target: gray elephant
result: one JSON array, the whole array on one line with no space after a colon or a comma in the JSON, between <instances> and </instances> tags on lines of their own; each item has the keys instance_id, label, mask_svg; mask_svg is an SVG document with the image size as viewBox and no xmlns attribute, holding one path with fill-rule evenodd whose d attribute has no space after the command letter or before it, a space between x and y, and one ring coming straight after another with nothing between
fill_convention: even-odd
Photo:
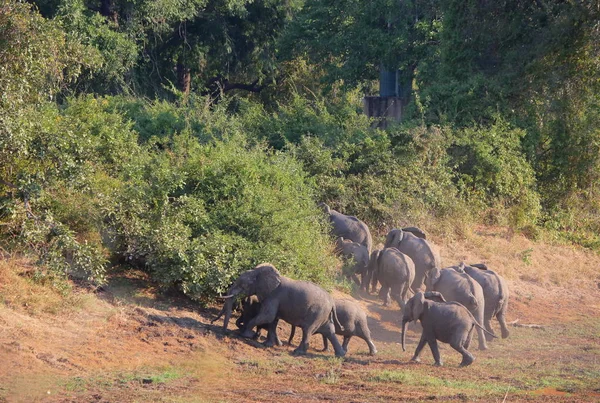
<instances>
[{"instance_id":1,"label":"gray elephant","mask_svg":"<svg viewBox=\"0 0 600 403\"><path fill-rule=\"evenodd\" d=\"M411 258L415 265L415 277L411 286L414 291L422 288L426 274L432 269L441 267L441 260L438 254L427 240L417 237L413 233L399 229L392 229L387 235L385 243L385 248L394 247Z\"/></svg>"},{"instance_id":2,"label":"gray elephant","mask_svg":"<svg viewBox=\"0 0 600 403\"><path fill-rule=\"evenodd\" d=\"M227 295L221 298L226 299L224 306L225 314L223 329L226 330L230 319L233 301L237 295L256 295L261 303L260 309L257 315L248 321L245 329L242 333L242 337L253 338L255 334L252 329L260 325L268 324L268 333L265 345L270 346L277 344L276 330L279 318L295 326L299 326L303 332L301 345L293 352L299 354L306 354L308 347L308 340L316 331L326 336L333 345L336 356L344 356L345 352L336 337L334 323L339 326L339 322L336 313L334 300L329 293L312 282L293 280L281 275L275 267L269 264L262 264L242 273L230 288Z\"/></svg>"},{"instance_id":3,"label":"gray elephant","mask_svg":"<svg viewBox=\"0 0 600 403\"><path fill-rule=\"evenodd\" d=\"M349 216L332 209L326 203L321 203L320 205L328 216L332 226L332 232L335 236L344 238L361 244L365 246L370 255L372 248L372 238L368 227L365 223L354 216Z\"/></svg>"},{"instance_id":4,"label":"gray elephant","mask_svg":"<svg viewBox=\"0 0 600 403\"><path fill-rule=\"evenodd\" d=\"M463 356L460 366L469 366L474 360L474 356L468 351L474 328L483 329L470 312L462 304L455 302L446 302L443 296L438 292L418 292L407 302L402 321L402 350L405 351L406 329L408 322L420 320L423 330L420 340L411 361L420 362L419 356L426 342L430 347L437 367L443 365L438 347L437 340L448 344Z\"/></svg>"},{"instance_id":5,"label":"gray elephant","mask_svg":"<svg viewBox=\"0 0 600 403\"><path fill-rule=\"evenodd\" d=\"M353 279L355 283L359 285L364 289L368 284L368 278L367 269L369 262L369 253L367 247L362 244L346 239L342 237L338 237L336 241L336 251L342 255L345 259L353 259L354 263L350 270L349 277ZM361 281L358 280L357 274L361 274Z\"/></svg>"},{"instance_id":6,"label":"gray elephant","mask_svg":"<svg viewBox=\"0 0 600 403\"><path fill-rule=\"evenodd\" d=\"M426 291L439 291L447 301L455 301L465 306L472 314L479 324L483 323L485 305L485 301L482 287L467 274L456 270L459 266L453 266L448 268L440 269L435 268L429 271L426 277ZM482 328L478 328L478 332L479 350L487 350L486 339Z\"/></svg>"},{"instance_id":7,"label":"gray elephant","mask_svg":"<svg viewBox=\"0 0 600 403\"><path fill-rule=\"evenodd\" d=\"M506 314L508 307L509 292L508 287L504 279L494 271L488 269L485 264L478 264L466 265L462 262L458 269L462 269L470 276L482 286L485 302L485 306L483 324L487 331L494 334L491 324L492 317L496 317L500 325L502 338L507 338L510 333L506 324ZM492 339L488 335L488 341Z\"/></svg>"},{"instance_id":8,"label":"gray elephant","mask_svg":"<svg viewBox=\"0 0 600 403\"><path fill-rule=\"evenodd\" d=\"M382 286L378 295L384 300L384 306L388 305L390 301L390 295L400 306L404 310L406 302L409 298L410 287L414 280L415 274L415 266L411 258L394 247L381 250L376 250L372 253L367 272L372 274L372 286L375 287L378 280Z\"/></svg>"},{"instance_id":9,"label":"gray elephant","mask_svg":"<svg viewBox=\"0 0 600 403\"><path fill-rule=\"evenodd\" d=\"M336 334L344 337L342 348L347 352L348 345L350 340L353 336L357 336L365 341L369 348L370 355L374 355L378 352L372 341L367 321L367 316L363 309L354 301L343 299L335 299L336 310L339 321L343 329L336 325L335 328ZM323 334L323 343L324 347L323 351L328 351L328 343L327 338ZM295 334L295 327L293 327L288 342L291 344Z\"/></svg>"}]
</instances>

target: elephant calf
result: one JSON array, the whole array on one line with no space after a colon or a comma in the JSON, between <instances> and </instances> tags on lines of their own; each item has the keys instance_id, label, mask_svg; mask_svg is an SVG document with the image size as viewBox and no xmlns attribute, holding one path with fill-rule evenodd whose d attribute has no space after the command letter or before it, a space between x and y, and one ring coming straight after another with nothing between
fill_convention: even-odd
<instances>
[{"instance_id":1,"label":"elephant calf","mask_svg":"<svg viewBox=\"0 0 600 403\"><path fill-rule=\"evenodd\" d=\"M378 296L384 300L384 307L390 304L390 296L404 309L405 304L409 297L410 287L413 282L415 275L415 265L411 258L395 248L391 247L380 251L376 250L372 253L368 268L368 272L371 276L372 288L375 289L378 281L382 286Z\"/></svg>"},{"instance_id":2,"label":"elephant calf","mask_svg":"<svg viewBox=\"0 0 600 403\"><path fill-rule=\"evenodd\" d=\"M351 337L356 336L366 341L369 348L370 355L374 355L378 352L372 340L367 322L367 316L363 309L356 303L352 301L344 299L335 299L335 303L338 320L343 329L339 326L335 324L335 333L344 337L342 347L346 353ZM323 351L328 351L328 343L327 338L323 334L323 341L324 347ZM288 342L291 344L295 334L295 326L292 326L292 330Z\"/></svg>"},{"instance_id":3,"label":"elephant calf","mask_svg":"<svg viewBox=\"0 0 600 403\"><path fill-rule=\"evenodd\" d=\"M467 350L472 338L473 330L476 326L483 329L468 309L458 302L446 302L441 293L437 292L418 292L407 302L402 321L402 347L405 352L405 344L406 326L408 322L420 320L423 329L421 337L411 361L420 362L419 356L426 343L430 346L435 361L435 365L439 366L443 365L436 340L450 344L452 348L462 354L463 358L460 366L469 366L474 360L474 356Z\"/></svg>"},{"instance_id":4,"label":"elephant calf","mask_svg":"<svg viewBox=\"0 0 600 403\"><path fill-rule=\"evenodd\" d=\"M236 321L236 325L241 332L246 331L248 323L250 322L250 320L257 316L261 308L261 304L256 296L250 296L243 299L242 308L240 317ZM263 329L267 331L269 330L269 324L257 325L257 329L255 337L257 339L259 338ZM274 342L279 346L283 345L275 332L274 338Z\"/></svg>"}]
</instances>

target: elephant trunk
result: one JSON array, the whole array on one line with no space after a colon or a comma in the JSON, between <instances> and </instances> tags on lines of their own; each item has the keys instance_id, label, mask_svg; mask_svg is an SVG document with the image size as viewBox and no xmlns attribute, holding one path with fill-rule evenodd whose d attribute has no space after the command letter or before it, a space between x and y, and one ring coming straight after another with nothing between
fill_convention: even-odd
<instances>
[{"instance_id":1,"label":"elephant trunk","mask_svg":"<svg viewBox=\"0 0 600 403\"><path fill-rule=\"evenodd\" d=\"M405 351L406 351L405 346L405 339L407 323L411 321L405 318L404 318L402 322L402 350Z\"/></svg>"},{"instance_id":2,"label":"elephant trunk","mask_svg":"<svg viewBox=\"0 0 600 403\"><path fill-rule=\"evenodd\" d=\"M223 311L225 315L223 326L223 330L226 331L228 326L229 321L231 317L234 302L236 298L235 298L240 292L240 290L231 288L229 291L227 296L225 296L226 299L223 307Z\"/></svg>"}]
</instances>

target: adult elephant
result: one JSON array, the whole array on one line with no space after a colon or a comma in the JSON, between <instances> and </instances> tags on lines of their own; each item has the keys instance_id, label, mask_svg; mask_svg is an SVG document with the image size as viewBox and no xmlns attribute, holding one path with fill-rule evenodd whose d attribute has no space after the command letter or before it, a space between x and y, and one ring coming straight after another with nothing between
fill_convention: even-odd
<instances>
[{"instance_id":1,"label":"adult elephant","mask_svg":"<svg viewBox=\"0 0 600 403\"><path fill-rule=\"evenodd\" d=\"M354 280L356 284L360 285L362 290L368 287L368 277L367 270L369 262L369 253L367 247L362 244L341 237L336 240L336 249L344 258L353 260L354 262L352 266L349 270L351 272L347 275ZM358 280L357 274L361 274L361 281Z\"/></svg>"},{"instance_id":2,"label":"adult elephant","mask_svg":"<svg viewBox=\"0 0 600 403\"><path fill-rule=\"evenodd\" d=\"M415 276L411 286L415 292L423 286L426 274L432 269L441 267L441 260L438 254L427 240L416 236L411 232L400 229L392 229L387 235L384 247L389 248L394 247L411 258L415 266Z\"/></svg>"},{"instance_id":3,"label":"adult elephant","mask_svg":"<svg viewBox=\"0 0 600 403\"><path fill-rule=\"evenodd\" d=\"M301 343L294 353L305 354L309 346L308 339L316 332L323 334L333 345L336 356L344 356L345 352L335 335L335 324L339 325L336 313L334 300L329 293L312 282L294 280L281 275L273 265L265 263L242 273L229 289L223 309L225 313L223 329L226 330L230 319L234 298L239 295L256 295L261 305L258 314L247 323L245 329L242 333L243 337L251 338L255 336L253 328L261 325L268 324L268 332L266 346L271 346L277 343L276 333L278 320L282 319L292 325L300 327L303 332Z\"/></svg>"},{"instance_id":4,"label":"adult elephant","mask_svg":"<svg viewBox=\"0 0 600 403\"><path fill-rule=\"evenodd\" d=\"M494 334L491 324L492 317L496 317L500 325L502 338L507 338L510 333L507 327L505 315L508 308L509 291L506 283L504 279L494 271L488 269L485 264L478 264L466 265L462 262L458 269L461 269L481 285L483 291L485 302L484 319L483 324L488 332ZM493 336L485 334L489 341L492 340Z\"/></svg>"},{"instance_id":5,"label":"adult elephant","mask_svg":"<svg viewBox=\"0 0 600 403\"><path fill-rule=\"evenodd\" d=\"M372 277L372 284L376 285L378 280L382 286L379 295L384 300L384 306L388 305L390 301L390 295L400 306L403 311L406 302L409 298L410 287L413 282L415 274L415 265L410 257L395 248L386 248L382 250L375 250L371 255L371 259L369 263L368 270Z\"/></svg>"},{"instance_id":6,"label":"adult elephant","mask_svg":"<svg viewBox=\"0 0 600 403\"><path fill-rule=\"evenodd\" d=\"M426 291L436 291L442 294L446 301L454 301L463 305L468 309L479 324L483 324L485 304L485 301L482 287L472 278L457 266L441 269L435 268L431 270L426 275ZM483 329L477 327L479 346L480 350L487 350L486 338Z\"/></svg>"},{"instance_id":7,"label":"adult elephant","mask_svg":"<svg viewBox=\"0 0 600 403\"><path fill-rule=\"evenodd\" d=\"M349 216L332 209L326 203L321 203L320 205L328 216L332 226L332 232L335 236L344 238L361 244L365 246L370 255L372 248L372 238L368 227L365 223L354 216Z\"/></svg>"}]
</instances>

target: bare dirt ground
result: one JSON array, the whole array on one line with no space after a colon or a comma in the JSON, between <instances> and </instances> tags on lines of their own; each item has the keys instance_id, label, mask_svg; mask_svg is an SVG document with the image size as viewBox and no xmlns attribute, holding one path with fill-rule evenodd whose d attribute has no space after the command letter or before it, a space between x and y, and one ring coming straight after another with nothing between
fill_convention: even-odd
<instances>
[{"instance_id":1,"label":"bare dirt ground","mask_svg":"<svg viewBox=\"0 0 600 403\"><path fill-rule=\"evenodd\" d=\"M143 273L134 271L113 273L107 286L95 293L78 287L68 293L39 296L49 287L33 285L27 277L27 262L0 260L0 402L226 402L307 401L376 402L383 401L600 402L600 257L572 248L538 244L522 239L504 239L483 230L466 240L442 248L443 261L485 261L508 279L511 291L508 321L542 326L537 328L511 326L511 337L490 342L488 351L476 351L477 342L470 348L477 360L468 368L458 368L460 355L444 344L441 349L445 367L434 367L430 350L424 349L421 364L408 363L421 333L417 325L408 330L406 353L400 347L399 307L385 307L373 296L349 296L334 290L335 298L356 298L369 314L369 323L378 354L372 358L364 341L354 338L344 359L335 358L332 352L321 352L321 336L313 336L309 355L294 357L291 346L265 348L258 342L239 338L232 325L225 335L220 328L221 322L209 323L220 308L216 306L204 309L184 298L160 294ZM287 340L289 325L282 324L279 329L281 340Z\"/></svg>"}]
</instances>

